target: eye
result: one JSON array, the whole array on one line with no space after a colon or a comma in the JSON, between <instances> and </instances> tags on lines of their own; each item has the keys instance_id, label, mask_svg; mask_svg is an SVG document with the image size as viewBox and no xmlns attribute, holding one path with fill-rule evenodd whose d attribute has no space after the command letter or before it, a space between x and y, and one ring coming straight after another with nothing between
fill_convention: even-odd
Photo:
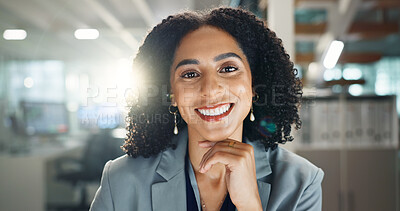
<instances>
[{"instance_id":1,"label":"eye","mask_svg":"<svg viewBox=\"0 0 400 211\"><path fill-rule=\"evenodd\" d=\"M225 73L233 72L238 70L238 68L233 66L225 66L227 67L223 67L220 71L220 72Z\"/></svg>"},{"instance_id":2,"label":"eye","mask_svg":"<svg viewBox=\"0 0 400 211\"><path fill-rule=\"evenodd\" d=\"M196 72L187 72L183 74L179 77L183 78L187 78L189 79L192 78L197 77L200 75Z\"/></svg>"}]
</instances>

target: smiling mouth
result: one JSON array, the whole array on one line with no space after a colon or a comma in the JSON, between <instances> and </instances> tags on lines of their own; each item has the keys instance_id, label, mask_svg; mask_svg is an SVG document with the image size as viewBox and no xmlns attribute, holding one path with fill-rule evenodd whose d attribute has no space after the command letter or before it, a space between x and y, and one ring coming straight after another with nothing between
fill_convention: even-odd
<instances>
[{"instance_id":1,"label":"smiling mouth","mask_svg":"<svg viewBox=\"0 0 400 211\"><path fill-rule=\"evenodd\" d=\"M223 119L225 117L229 115L234 106L234 103L222 103L224 104L220 104L213 106L208 106L195 109L195 111L203 120L211 122L215 121L219 121Z\"/></svg>"}]
</instances>

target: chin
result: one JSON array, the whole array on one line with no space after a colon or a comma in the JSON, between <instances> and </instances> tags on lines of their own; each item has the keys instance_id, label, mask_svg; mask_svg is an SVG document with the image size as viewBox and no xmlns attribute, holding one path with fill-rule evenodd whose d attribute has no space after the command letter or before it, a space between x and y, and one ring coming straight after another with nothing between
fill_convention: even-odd
<instances>
[{"instance_id":1,"label":"chin","mask_svg":"<svg viewBox=\"0 0 400 211\"><path fill-rule=\"evenodd\" d=\"M210 131L211 130L206 130L202 129L200 132L198 129L199 134L206 140L211 141L220 141L225 140L232 136L235 131L236 130L228 130L224 128L225 129L214 129Z\"/></svg>"},{"instance_id":2,"label":"chin","mask_svg":"<svg viewBox=\"0 0 400 211\"><path fill-rule=\"evenodd\" d=\"M217 136L219 137L214 136L212 137L204 137L206 141L207 140L213 142L217 142L221 141L226 140L230 137L228 136Z\"/></svg>"}]
</instances>

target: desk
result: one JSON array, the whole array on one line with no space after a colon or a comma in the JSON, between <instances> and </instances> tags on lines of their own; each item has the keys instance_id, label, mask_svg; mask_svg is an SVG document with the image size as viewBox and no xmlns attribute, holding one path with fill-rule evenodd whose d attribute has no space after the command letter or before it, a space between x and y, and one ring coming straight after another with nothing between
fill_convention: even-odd
<instances>
[{"instance_id":1,"label":"desk","mask_svg":"<svg viewBox=\"0 0 400 211\"><path fill-rule=\"evenodd\" d=\"M37 211L42 211L46 210L47 192L46 194L48 180L47 175L47 164L57 158L71 154L76 153L81 151L84 143L80 142L74 142L70 141L62 145L56 145L52 144L40 145L34 147L26 153L22 154L0 154L0 210L9 211L20 211L24 210Z\"/></svg>"}]
</instances>

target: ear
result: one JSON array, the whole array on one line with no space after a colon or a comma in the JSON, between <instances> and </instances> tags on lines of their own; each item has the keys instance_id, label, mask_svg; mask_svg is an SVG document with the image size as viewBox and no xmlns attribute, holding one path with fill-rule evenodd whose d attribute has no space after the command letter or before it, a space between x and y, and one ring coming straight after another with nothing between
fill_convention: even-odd
<instances>
[{"instance_id":1,"label":"ear","mask_svg":"<svg viewBox=\"0 0 400 211\"><path fill-rule=\"evenodd\" d=\"M176 107L177 105L175 98L175 95L174 94L170 94L171 105Z\"/></svg>"},{"instance_id":2,"label":"ear","mask_svg":"<svg viewBox=\"0 0 400 211\"><path fill-rule=\"evenodd\" d=\"M259 94L258 96L257 91L256 93L254 89L253 88L252 95L252 101L254 102L258 101L259 97Z\"/></svg>"}]
</instances>

